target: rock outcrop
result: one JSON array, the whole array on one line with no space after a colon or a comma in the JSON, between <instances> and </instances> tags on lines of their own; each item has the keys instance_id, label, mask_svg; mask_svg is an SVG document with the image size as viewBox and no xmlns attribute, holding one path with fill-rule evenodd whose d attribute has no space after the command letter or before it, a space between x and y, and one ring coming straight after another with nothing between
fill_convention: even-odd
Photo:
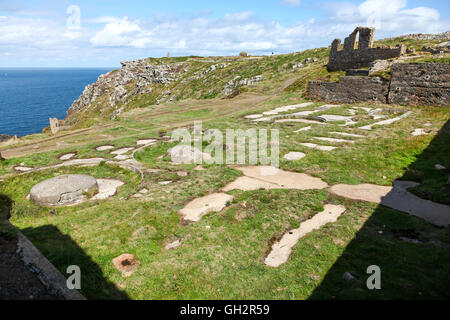
<instances>
[{"instance_id":1,"label":"rock outcrop","mask_svg":"<svg viewBox=\"0 0 450 320\"><path fill-rule=\"evenodd\" d=\"M250 86L257 82L263 81L263 77L260 75L248 79L248 78L243 79L242 80L240 76L237 76L234 80L230 80L225 87L223 91L223 96L228 96L232 95L235 90L240 87L245 86Z\"/></svg>"},{"instance_id":2,"label":"rock outcrop","mask_svg":"<svg viewBox=\"0 0 450 320\"><path fill-rule=\"evenodd\" d=\"M11 139L11 136L7 135L0 134L0 142L2 142L7 141Z\"/></svg>"},{"instance_id":3,"label":"rock outcrop","mask_svg":"<svg viewBox=\"0 0 450 320\"><path fill-rule=\"evenodd\" d=\"M436 34L410 34L401 36L401 38L416 40L422 40L426 41L435 40L442 40L449 39L450 37L450 31L447 31L442 33Z\"/></svg>"},{"instance_id":4,"label":"rock outcrop","mask_svg":"<svg viewBox=\"0 0 450 320\"><path fill-rule=\"evenodd\" d=\"M88 118L93 115L99 115L103 118L116 119L123 111L136 107L129 103L136 100L145 105L158 105L165 102L172 102L185 96L200 98L221 96L229 98L239 94L239 88L245 86L251 86L257 82L262 81L263 77L259 75L245 78L233 75L222 70L231 66L232 62L221 62L213 60L181 59L185 62L164 63L164 60L147 58L139 60L121 62L121 68L100 76L96 82L87 86L80 97L74 102L67 112L66 123L71 126ZM225 81L221 76L224 72L227 77ZM216 86L223 81L222 88ZM140 95L145 96L141 101Z\"/></svg>"},{"instance_id":5,"label":"rock outcrop","mask_svg":"<svg viewBox=\"0 0 450 320\"><path fill-rule=\"evenodd\" d=\"M140 94L151 93L153 89L151 85L158 84L168 84L179 79L181 73L184 69L182 63L165 64L153 65L149 59L141 59L143 60L127 61L121 62L122 68L110 72L99 77L96 83L88 85L83 92L79 99L74 102L68 111L68 119L70 124L71 115L79 111L99 107L102 115L107 112L112 113L111 118L114 119L123 111L123 104L129 99ZM98 100L102 97L101 106Z\"/></svg>"}]
</instances>

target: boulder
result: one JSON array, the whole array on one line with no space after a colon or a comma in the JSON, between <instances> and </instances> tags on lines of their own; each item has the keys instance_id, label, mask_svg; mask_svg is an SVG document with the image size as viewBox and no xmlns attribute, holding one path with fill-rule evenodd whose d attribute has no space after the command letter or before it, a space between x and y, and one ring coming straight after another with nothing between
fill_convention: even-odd
<instances>
[{"instance_id":1,"label":"boulder","mask_svg":"<svg viewBox=\"0 0 450 320\"><path fill-rule=\"evenodd\" d=\"M191 146L184 145L180 145L175 147L168 150L168 154L172 161L177 164L186 164L199 163L203 160L207 160L211 158L210 155L203 153L198 149Z\"/></svg>"},{"instance_id":2,"label":"boulder","mask_svg":"<svg viewBox=\"0 0 450 320\"><path fill-rule=\"evenodd\" d=\"M32 188L30 192L30 196L32 201L39 205L46 206L61 206L78 204L86 200L90 196L92 196L97 193L99 188L96 179L90 176L82 175L64 175L49 179L39 183Z\"/></svg>"}]
</instances>

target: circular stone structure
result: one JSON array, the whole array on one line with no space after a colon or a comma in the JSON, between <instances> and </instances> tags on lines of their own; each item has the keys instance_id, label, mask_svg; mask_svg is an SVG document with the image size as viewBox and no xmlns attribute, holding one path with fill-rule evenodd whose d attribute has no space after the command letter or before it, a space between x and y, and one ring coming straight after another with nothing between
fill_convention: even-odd
<instances>
[{"instance_id":1,"label":"circular stone structure","mask_svg":"<svg viewBox=\"0 0 450 320\"><path fill-rule=\"evenodd\" d=\"M49 179L39 183L32 188L30 192L30 196L32 201L39 205L46 206L65 206L78 204L97 193L99 188L96 179L90 176L84 175L64 175Z\"/></svg>"}]
</instances>

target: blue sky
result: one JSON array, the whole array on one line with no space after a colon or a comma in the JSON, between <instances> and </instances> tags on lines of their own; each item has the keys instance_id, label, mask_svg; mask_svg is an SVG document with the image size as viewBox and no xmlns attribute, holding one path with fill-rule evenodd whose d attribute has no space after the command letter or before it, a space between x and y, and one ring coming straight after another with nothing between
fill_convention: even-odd
<instances>
[{"instance_id":1,"label":"blue sky","mask_svg":"<svg viewBox=\"0 0 450 320\"><path fill-rule=\"evenodd\" d=\"M165 56L169 51L172 56L191 55L228 55L246 51L255 54L285 53L329 45L335 37L344 38L358 25L368 25L377 27L376 38L381 38L410 33L434 33L450 30L449 0L422 1L412 0L358 0L335 1L289 0L187 1L177 0L155 1L131 0L99 0L95 1L79 0L32 0L24 1L0 0L0 67L116 67L121 60Z\"/></svg>"}]
</instances>

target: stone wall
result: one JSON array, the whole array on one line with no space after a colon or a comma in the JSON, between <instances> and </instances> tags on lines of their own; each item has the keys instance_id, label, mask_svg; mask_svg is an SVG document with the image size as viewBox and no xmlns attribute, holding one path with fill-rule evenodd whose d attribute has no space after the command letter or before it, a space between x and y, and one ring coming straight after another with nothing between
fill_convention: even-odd
<instances>
[{"instance_id":1,"label":"stone wall","mask_svg":"<svg viewBox=\"0 0 450 320\"><path fill-rule=\"evenodd\" d=\"M374 28L357 27L344 41L344 46L342 50L341 45L341 39L336 39L333 41L330 53L328 68L329 71L335 71L368 67L371 62L381 59L383 60L398 57L406 52L406 46L400 45L394 48L388 47L379 47L373 48ZM357 36L359 32L359 37L358 46L356 49Z\"/></svg>"},{"instance_id":2,"label":"stone wall","mask_svg":"<svg viewBox=\"0 0 450 320\"><path fill-rule=\"evenodd\" d=\"M392 80L391 81L388 102L392 104L411 105L450 105L450 64L446 63L419 63L413 64L399 63L393 65L391 69Z\"/></svg>"},{"instance_id":3,"label":"stone wall","mask_svg":"<svg viewBox=\"0 0 450 320\"><path fill-rule=\"evenodd\" d=\"M391 81L385 80L378 77L371 77L349 76L341 77L339 82L310 82L308 86L308 96L315 99L324 101L342 103L373 102L407 105L427 105L450 106L450 64L446 63L398 63L392 65L391 72Z\"/></svg>"},{"instance_id":4,"label":"stone wall","mask_svg":"<svg viewBox=\"0 0 450 320\"><path fill-rule=\"evenodd\" d=\"M308 86L308 96L316 99L330 102L345 103L354 103L363 101L372 102L386 103L389 89L389 81L383 79L378 77L368 77L342 76L339 82L310 82Z\"/></svg>"}]
</instances>

